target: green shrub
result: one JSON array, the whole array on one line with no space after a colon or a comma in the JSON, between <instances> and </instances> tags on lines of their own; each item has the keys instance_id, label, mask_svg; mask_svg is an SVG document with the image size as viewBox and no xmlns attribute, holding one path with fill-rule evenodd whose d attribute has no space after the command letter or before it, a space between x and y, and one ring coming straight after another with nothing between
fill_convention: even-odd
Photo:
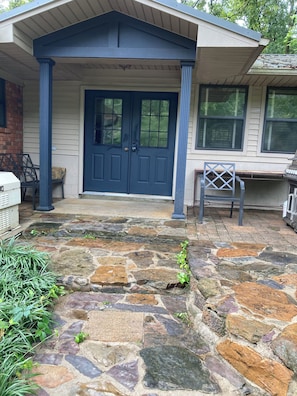
<instances>
[{"instance_id":1,"label":"green shrub","mask_svg":"<svg viewBox=\"0 0 297 396\"><path fill-rule=\"evenodd\" d=\"M58 297L63 290L55 285L56 278L54 274L48 270L49 257L46 253L38 251L27 245L19 244L13 239L9 241L2 241L0 245L0 354L1 358L0 367L0 396L21 396L35 393L37 386L31 379L30 369L32 365L30 358L33 354L35 344L44 340L51 334L52 314L50 309L53 303L53 299Z\"/></svg>"}]
</instances>

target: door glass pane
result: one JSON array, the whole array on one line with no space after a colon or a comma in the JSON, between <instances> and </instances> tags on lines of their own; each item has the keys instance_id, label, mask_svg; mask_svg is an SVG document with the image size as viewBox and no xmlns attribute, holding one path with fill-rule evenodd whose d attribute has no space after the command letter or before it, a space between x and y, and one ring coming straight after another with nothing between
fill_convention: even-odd
<instances>
[{"instance_id":1,"label":"door glass pane","mask_svg":"<svg viewBox=\"0 0 297 396\"><path fill-rule=\"evenodd\" d=\"M94 143L104 145L110 145L119 146L121 145L122 123L122 99L110 98L97 98L95 101L95 109L94 132Z\"/></svg>"},{"instance_id":2,"label":"door glass pane","mask_svg":"<svg viewBox=\"0 0 297 396\"><path fill-rule=\"evenodd\" d=\"M144 147L156 147L163 148L167 147L168 143L169 112L169 100L154 100L144 99L141 103L141 115L140 138L140 146Z\"/></svg>"}]
</instances>

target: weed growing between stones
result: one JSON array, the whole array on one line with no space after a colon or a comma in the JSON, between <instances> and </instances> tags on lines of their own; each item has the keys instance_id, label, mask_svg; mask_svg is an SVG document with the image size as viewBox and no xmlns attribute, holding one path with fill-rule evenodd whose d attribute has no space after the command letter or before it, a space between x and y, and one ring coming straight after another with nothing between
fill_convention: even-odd
<instances>
[{"instance_id":1,"label":"weed growing between stones","mask_svg":"<svg viewBox=\"0 0 297 396\"><path fill-rule=\"evenodd\" d=\"M75 334L74 341L78 344L79 344L86 340L86 339L88 336L88 334L84 332L79 332L76 336Z\"/></svg>"},{"instance_id":2,"label":"weed growing between stones","mask_svg":"<svg viewBox=\"0 0 297 396\"><path fill-rule=\"evenodd\" d=\"M177 275L178 280L181 285L185 286L189 284L190 280L190 268L188 262L187 255L188 257L188 250L187 252L189 242L190 241L186 240L180 244L181 248L182 248L181 251L177 254L176 259L177 257L177 262L181 270Z\"/></svg>"},{"instance_id":3,"label":"weed growing between stones","mask_svg":"<svg viewBox=\"0 0 297 396\"><path fill-rule=\"evenodd\" d=\"M51 308L54 300L63 293L63 288L56 286L56 279L54 274L48 270L49 257L46 253L38 251L27 245L19 244L13 239L9 241L2 241L0 245L0 370L0 396L12 396L35 395L38 387L32 380L31 370L33 366L32 357L35 345L45 340L51 335L52 315Z\"/></svg>"},{"instance_id":4,"label":"weed growing between stones","mask_svg":"<svg viewBox=\"0 0 297 396\"><path fill-rule=\"evenodd\" d=\"M84 235L85 240L86 239L94 239L92 240L96 239L96 236L92 234L88 234L90 233Z\"/></svg>"},{"instance_id":5,"label":"weed growing between stones","mask_svg":"<svg viewBox=\"0 0 297 396\"><path fill-rule=\"evenodd\" d=\"M191 321L188 313L186 312L177 312L173 315L177 318L182 321L182 322L188 326L192 325L191 324Z\"/></svg>"}]
</instances>

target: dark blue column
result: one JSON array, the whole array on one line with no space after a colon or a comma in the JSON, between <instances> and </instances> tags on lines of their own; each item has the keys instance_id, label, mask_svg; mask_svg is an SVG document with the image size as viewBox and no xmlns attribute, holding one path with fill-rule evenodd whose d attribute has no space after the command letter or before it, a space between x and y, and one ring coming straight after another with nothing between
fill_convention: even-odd
<instances>
[{"instance_id":1,"label":"dark blue column","mask_svg":"<svg viewBox=\"0 0 297 396\"><path fill-rule=\"evenodd\" d=\"M172 215L172 219L185 219L184 208L184 198L185 182L186 166L187 154L188 134L188 130L190 110L191 91L192 83L192 70L194 66L194 62L181 62L181 85L180 108L179 135L178 142L177 165L175 195L174 211Z\"/></svg>"},{"instance_id":2,"label":"dark blue column","mask_svg":"<svg viewBox=\"0 0 297 396\"><path fill-rule=\"evenodd\" d=\"M47 211L54 209L52 202L52 177L51 173L52 169L52 70L55 63L53 60L45 58L39 58L38 61L40 65L40 98L39 100L40 106L39 110L40 114L40 163L40 197L38 209L36 210Z\"/></svg>"}]
</instances>

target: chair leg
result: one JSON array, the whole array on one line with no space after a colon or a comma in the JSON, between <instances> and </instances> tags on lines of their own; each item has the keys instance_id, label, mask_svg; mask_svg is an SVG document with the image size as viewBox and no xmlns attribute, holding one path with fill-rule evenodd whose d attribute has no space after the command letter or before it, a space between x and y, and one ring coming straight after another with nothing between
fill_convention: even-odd
<instances>
[{"instance_id":1,"label":"chair leg","mask_svg":"<svg viewBox=\"0 0 297 396\"><path fill-rule=\"evenodd\" d=\"M239 214L239 226L242 226L243 224L244 205L245 189L243 189L245 188L241 189L240 196Z\"/></svg>"},{"instance_id":2,"label":"chair leg","mask_svg":"<svg viewBox=\"0 0 297 396\"><path fill-rule=\"evenodd\" d=\"M201 199L200 197L199 210L199 215L198 220L201 225L203 223L204 209L204 197L202 197Z\"/></svg>"},{"instance_id":3,"label":"chair leg","mask_svg":"<svg viewBox=\"0 0 297 396\"><path fill-rule=\"evenodd\" d=\"M26 192L26 188L22 188L22 194L21 192L22 197L22 201L25 201Z\"/></svg>"},{"instance_id":4,"label":"chair leg","mask_svg":"<svg viewBox=\"0 0 297 396\"><path fill-rule=\"evenodd\" d=\"M233 214L234 202L233 200L231 204L230 214L230 218L232 218Z\"/></svg>"},{"instance_id":5,"label":"chair leg","mask_svg":"<svg viewBox=\"0 0 297 396\"><path fill-rule=\"evenodd\" d=\"M36 202L35 204L36 198L36 193L37 191L33 186L32 191L32 207L34 211L36 208Z\"/></svg>"},{"instance_id":6,"label":"chair leg","mask_svg":"<svg viewBox=\"0 0 297 396\"><path fill-rule=\"evenodd\" d=\"M240 202L239 213L239 219L238 223L240 227L241 226L243 225L243 215L244 211L243 206L243 202Z\"/></svg>"}]
</instances>

